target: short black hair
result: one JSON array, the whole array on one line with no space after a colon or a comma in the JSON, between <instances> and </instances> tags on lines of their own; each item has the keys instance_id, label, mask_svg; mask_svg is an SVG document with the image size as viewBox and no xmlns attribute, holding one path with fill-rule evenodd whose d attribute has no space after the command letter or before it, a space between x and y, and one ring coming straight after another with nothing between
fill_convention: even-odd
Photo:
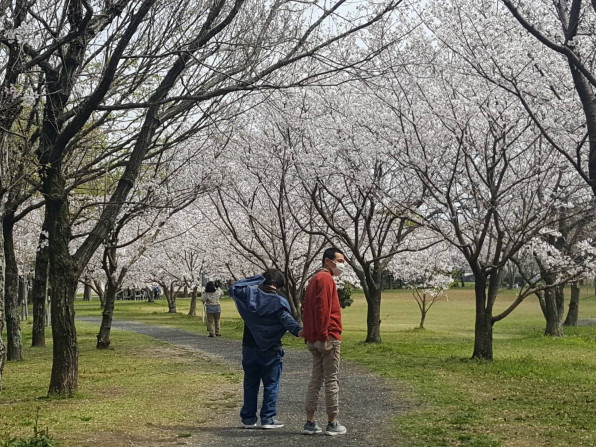
<instances>
[{"instance_id":1,"label":"short black hair","mask_svg":"<svg viewBox=\"0 0 596 447\"><path fill-rule=\"evenodd\" d=\"M215 285L213 281L208 281L205 287L205 292L210 293L217 291Z\"/></svg>"},{"instance_id":2,"label":"short black hair","mask_svg":"<svg viewBox=\"0 0 596 447\"><path fill-rule=\"evenodd\" d=\"M325 262L325 259L328 259L332 261L335 259L336 253L338 253L345 256L343 252L337 248L335 247L330 247L325 250L323 254L322 262L323 266Z\"/></svg>"},{"instance_id":3,"label":"short black hair","mask_svg":"<svg viewBox=\"0 0 596 447\"><path fill-rule=\"evenodd\" d=\"M262 275L265 279L264 285L273 286L277 288L283 288L285 285L285 279L281 271L275 268L271 268L262 273Z\"/></svg>"}]
</instances>

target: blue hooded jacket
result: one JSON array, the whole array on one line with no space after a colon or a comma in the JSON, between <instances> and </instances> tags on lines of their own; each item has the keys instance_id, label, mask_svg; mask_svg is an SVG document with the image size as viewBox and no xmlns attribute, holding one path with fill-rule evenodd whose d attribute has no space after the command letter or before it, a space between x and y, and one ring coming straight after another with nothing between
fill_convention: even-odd
<instances>
[{"instance_id":1,"label":"blue hooded jacket","mask_svg":"<svg viewBox=\"0 0 596 447\"><path fill-rule=\"evenodd\" d=\"M258 286L263 284L265 280L264 276L257 275L239 281L229 288L229 294L234 300L238 311L245 323L260 350L265 351L281 343L281 339L287 330L296 336L302 328L291 315L291 309L287 299L275 293L267 293L261 290Z\"/></svg>"}]
</instances>

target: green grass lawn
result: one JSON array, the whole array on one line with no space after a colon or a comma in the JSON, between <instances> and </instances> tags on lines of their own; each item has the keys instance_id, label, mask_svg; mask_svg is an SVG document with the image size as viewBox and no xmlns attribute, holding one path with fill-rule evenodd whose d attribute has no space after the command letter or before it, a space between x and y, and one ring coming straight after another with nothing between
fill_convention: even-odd
<instances>
[{"instance_id":1,"label":"green grass lawn","mask_svg":"<svg viewBox=\"0 0 596 447\"><path fill-rule=\"evenodd\" d=\"M65 446L104 446L156 444L199 435L200 429L241 398L238 392L241 375L225 366L210 359L138 334L113 330L112 337L115 348L101 351L95 349L97 329L94 325L78 322L77 329L80 353L79 364L79 391L73 399L46 398L51 368L51 332L47 333L48 348L31 348L31 320L23 322L25 350L23 361L7 362L3 378L3 389L0 395L0 440L32 436L37 418L39 430L47 428L51 436Z\"/></svg>"},{"instance_id":2,"label":"green grass lawn","mask_svg":"<svg viewBox=\"0 0 596 447\"><path fill-rule=\"evenodd\" d=\"M408 408L394 418L395 429L404 446L596 446L596 327L566 328L566 337L555 339L542 337L544 322L536 299L530 298L494 328L494 359L493 363L472 361L474 314L473 289L451 289L448 300L437 303L426 318L426 330L417 330L420 312L408 291L392 291L384 293L382 307L382 344L363 344L366 332L366 303L361 293L356 293L353 306L343 311L344 330L342 348L342 357L367 366L393 383L397 389L396 399ZM168 314L165 299L154 303L116 302L116 318L141 320L151 324L173 326L198 333L206 333L199 317L188 317L189 299L178 299L178 314ZM49 369L21 389L1 393L0 403L19 401L21 394L32 396L27 404L33 410L47 387ZM241 339L242 324L229 297L222 300L222 331L226 337ZM138 345L150 349L145 338L114 331L112 356L126 358ZM100 399L103 394L95 392L95 381L81 373L80 396L61 405L72 405L83 416L85 399ZM101 361L104 367L117 368L105 360L99 360L91 344L94 333L86 329L80 337L88 337L87 348L81 352L81 370L85 370L88 361ZM580 318L596 318L596 299L591 288L585 288L580 306ZM101 315L98 302L77 302L77 315ZM8 363L4 384L9 384L15 367L22 368L21 374L30 377L29 368L22 366L31 359L21 363ZM513 291L503 291L498 300L497 311L506 307L513 298ZM118 388L123 377L106 372L104 380ZM45 419L44 423L61 435L63 422ZM73 430L84 432L84 425L73 416ZM300 346L298 339L287 337L286 345ZM56 402L41 400L42 404L53 407ZM36 355L36 351L27 350L26 356ZM34 383L39 383L35 392L30 390ZM164 395L159 402L168 402L169 398ZM135 387L132 383L128 392L134 392ZM144 367L153 368L152 360ZM3 410L0 422L5 418Z\"/></svg>"}]
</instances>

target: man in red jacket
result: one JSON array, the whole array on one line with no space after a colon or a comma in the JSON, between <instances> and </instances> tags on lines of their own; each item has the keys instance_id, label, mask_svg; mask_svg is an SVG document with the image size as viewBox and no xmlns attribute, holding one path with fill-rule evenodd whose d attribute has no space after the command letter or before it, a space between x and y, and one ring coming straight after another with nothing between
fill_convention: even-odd
<instances>
[{"instance_id":1,"label":"man in red jacket","mask_svg":"<svg viewBox=\"0 0 596 447\"><path fill-rule=\"evenodd\" d=\"M345 265L345 259L342 251L332 247L324 251L322 269L315 274L307 286L303 306L303 334L313 358L313 367L306 397L306 412L307 420L303 430L303 434L313 434L323 432L314 419L321 387L325 384L325 399L328 422L324 433L333 436L346 433L346 428L337 421L339 384L338 377L340 358L340 348L342 327L341 318L341 312L336 285L333 276L341 275Z\"/></svg>"}]
</instances>

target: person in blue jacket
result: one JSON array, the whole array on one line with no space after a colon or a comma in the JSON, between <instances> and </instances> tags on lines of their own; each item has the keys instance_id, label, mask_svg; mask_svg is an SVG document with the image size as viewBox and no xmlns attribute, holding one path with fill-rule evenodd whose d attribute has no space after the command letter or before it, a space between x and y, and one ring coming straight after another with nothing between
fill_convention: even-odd
<instances>
[{"instance_id":1,"label":"person in blue jacket","mask_svg":"<svg viewBox=\"0 0 596 447\"><path fill-rule=\"evenodd\" d=\"M292 316L289 303L279 290L286 284L283 275L278 269L268 269L263 274L247 278L237 282L228 291L245 323L242 348L242 364L244 372L244 402L240 414L243 428L257 428L257 402L261 381L263 385L263 400L260 412L261 428L270 429L283 427L284 424L276 419L276 408L282 370L284 352L281 339L287 331L298 337L303 336L301 327Z\"/></svg>"}]
</instances>

